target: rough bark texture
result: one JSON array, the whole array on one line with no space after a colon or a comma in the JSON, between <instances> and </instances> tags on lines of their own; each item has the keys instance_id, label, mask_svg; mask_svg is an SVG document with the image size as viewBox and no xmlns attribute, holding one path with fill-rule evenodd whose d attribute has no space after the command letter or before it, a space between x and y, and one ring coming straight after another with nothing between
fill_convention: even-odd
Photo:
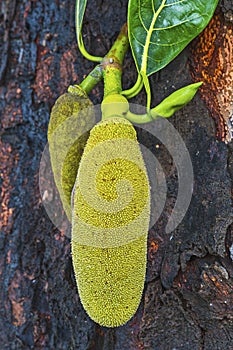
<instances>
[{"instance_id":1,"label":"rough bark texture","mask_svg":"<svg viewBox=\"0 0 233 350\"><path fill-rule=\"evenodd\" d=\"M170 350L174 349L201 350L233 349L233 226L231 222L231 185L233 177L233 146L216 140L214 123L199 94L183 109L172 117L171 121L183 138L190 153L194 170L195 181L192 201L184 219L172 235L163 233L177 194L177 172L164 145L156 146L157 142L138 130L139 140L152 150L163 167L166 176L168 189L166 205L162 215L148 235L148 258L147 277L141 304L137 313L126 325L116 329L106 329L97 325L89 319L82 307L76 288L70 254L70 240L55 228L49 219L43 206L38 185L40 158L47 141L46 137L50 109L57 97L65 91L70 83L80 82L93 65L81 56L77 48L74 24L74 11L75 1L49 0L30 1L2 0L0 7L0 49L0 79L1 141L0 150L1 178L0 284L0 343L3 350L26 349L130 350L143 349ZM104 55L111 45L126 18L127 0L113 2L89 0L84 27L84 36L87 49L98 55ZM153 90L153 106L175 89L191 82L188 61L190 52L188 48L163 70L150 79ZM132 86L136 78L136 71L133 67L132 58L129 54L126 60L123 80L125 88ZM93 90L91 97L95 104L100 103L103 94L102 83ZM232 1L224 0L223 9L229 21L232 14ZM133 102L145 105L145 95L143 91Z\"/></svg>"}]
</instances>

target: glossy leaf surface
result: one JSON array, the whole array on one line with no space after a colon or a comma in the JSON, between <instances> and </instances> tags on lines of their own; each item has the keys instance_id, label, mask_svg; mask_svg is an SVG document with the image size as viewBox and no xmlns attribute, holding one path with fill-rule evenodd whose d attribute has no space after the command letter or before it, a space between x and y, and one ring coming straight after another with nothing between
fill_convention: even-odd
<instances>
[{"instance_id":1,"label":"glossy leaf surface","mask_svg":"<svg viewBox=\"0 0 233 350\"><path fill-rule=\"evenodd\" d=\"M143 73L148 76L161 69L174 59L187 45L194 38L206 27L212 16L219 0L129 0L128 11L128 17L129 39L134 58L138 71Z\"/></svg>"}]
</instances>

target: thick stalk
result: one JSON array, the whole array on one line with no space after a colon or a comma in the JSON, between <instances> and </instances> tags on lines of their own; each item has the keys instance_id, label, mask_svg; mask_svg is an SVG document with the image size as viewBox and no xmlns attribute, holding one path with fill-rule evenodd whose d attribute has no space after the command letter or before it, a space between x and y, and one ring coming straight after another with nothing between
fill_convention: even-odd
<instances>
[{"instance_id":1,"label":"thick stalk","mask_svg":"<svg viewBox=\"0 0 233 350\"><path fill-rule=\"evenodd\" d=\"M121 82L122 69L121 68L122 63L129 44L128 41L127 30L127 26L128 25L124 24L119 35L116 40L112 47L104 58L101 64L97 65L87 76L79 85L88 95L94 87L103 79L103 74L105 77L105 95L107 95L113 91L113 93L119 93L122 91Z\"/></svg>"},{"instance_id":2,"label":"thick stalk","mask_svg":"<svg viewBox=\"0 0 233 350\"><path fill-rule=\"evenodd\" d=\"M116 94L120 94L122 90L121 75L122 77L122 66L123 60L128 48L129 44L127 30L127 26L128 25L124 24L116 40L108 54L105 57L101 64L103 70L104 84L104 98L110 95Z\"/></svg>"}]
</instances>

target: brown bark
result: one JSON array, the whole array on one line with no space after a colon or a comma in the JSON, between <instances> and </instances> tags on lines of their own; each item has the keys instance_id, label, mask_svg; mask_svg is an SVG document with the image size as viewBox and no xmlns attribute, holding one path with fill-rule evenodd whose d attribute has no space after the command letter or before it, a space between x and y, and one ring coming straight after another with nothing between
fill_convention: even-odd
<instances>
[{"instance_id":1,"label":"brown bark","mask_svg":"<svg viewBox=\"0 0 233 350\"><path fill-rule=\"evenodd\" d=\"M168 190L166 205L162 215L148 235L148 256L147 277L141 303L138 312L126 325L116 329L108 329L99 326L90 320L83 309L77 292L71 263L70 240L56 229L49 219L41 201L38 185L40 158L47 141L46 136L50 110L56 98L66 90L69 84L80 82L94 65L81 56L77 47L74 24L74 1L50 1L46 0L32 1L17 1L1 0L0 80L1 138L0 154L1 162L0 300L0 339L1 349L71 349L86 350L103 349L120 350L152 349L161 350L182 349L186 350L233 349L233 237L230 194L233 171L232 145L216 140L214 123L199 94L183 109L172 117L171 121L185 141L193 163L195 181L192 201L183 221L173 233L173 240L164 230L177 194L177 172L164 146L156 147L156 142L138 129L139 140L152 150L163 167L166 177ZM110 47L126 18L127 0L114 2L89 0L84 25L84 36L87 49L97 55L104 55ZM188 61L191 50L187 49L164 69L151 78L154 105L175 89L191 82ZM128 54L124 67L123 83L125 88L132 86L136 78L136 71L133 67L132 57ZM104 89L100 83L93 91L91 98L95 104L100 104ZM145 96L143 92L131 101L145 106ZM232 9L232 1L222 1L227 17Z\"/></svg>"}]
</instances>

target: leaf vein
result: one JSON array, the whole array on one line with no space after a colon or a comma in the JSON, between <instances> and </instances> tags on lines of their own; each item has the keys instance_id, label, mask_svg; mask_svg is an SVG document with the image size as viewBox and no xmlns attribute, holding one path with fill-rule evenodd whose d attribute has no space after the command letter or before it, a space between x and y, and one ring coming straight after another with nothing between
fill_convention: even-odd
<instances>
[{"instance_id":1,"label":"leaf vein","mask_svg":"<svg viewBox=\"0 0 233 350\"><path fill-rule=\"evenodd\" d=\"M161 59L155 59L148 55L148 59L150 59L152 61L158 63L156 62L161 62Z\"/></svg>"},{"instance_id":2,"label":"leaf vein","mask_svg":"<svg viewBox=\"0 0 233 350\"><path fill-rule=\"evenodd\" d=\"M192 22L194 20L202 18L200 17L202 16L197 16L199 17L196 17L182 21L174 25L165 27L157 27L156 29L156 27L152 30L155 31L161 31L177 27L183 24L188 22Z\"/></svg>"},{"instance_id":3,"label":"leaf vein","mask_svg":"<svg viewBox=\"0 0 233 350\"><path fill-rule=\"evenodd\" d=\"M170 4L165 4L164 7L168 7L179 4L180 3L187 1L185 0L178 0L180 1L176 1Z\"/></svg>"},{"instance_id":4,"label":"leaf vein","mask_svg":"<svg viewBox=\"0 0 233 350\"><path fill-rule=\"evenodd\" d=\"M152 9L153 13L156 13L154 5L154 1L152 0L151 1L152 5Z\"/></svg>"},{"instance_id":5,"label":"leaf vein","mask_svg":"<svg viewBox=\"0 0 233 350\"><path fill-rule=\"evenodd\" d=\"M174 46L179 44L187 40L180 40L182 41L172 43L170 44L165 44L161 43L153 42L150 41L151 46L152 45L155 45L165 47Z\"/></svg>"},{"instance_id":6,"label":"leaf vein","mask_svg":"<svg viewBox=\"0 0 233 350\"><path fill-rule=\"evenodd\" d=\"M148 34L148 30L143 20L141 12L141 1L139 0L138 5L139 18L144 29Z\"/></svg>"},{"instance_id":7,"label":"leaf vein","mask_svg":"<svg viewBox=\"0 0 233 350\"><path fill-rule=\"evenodd\" d=\"M156 27L152 30L154 31L158 31L170 29L181 25L187 22L189 22L189 20L184 20L184 21L177 23L177 24L165 27Z\"/></svg>"},{"instance_id":8,"label":"leaf vein","mask_svg":"<svg viewBox=\"0 0 233 350\"><path fill-rule=\"evenodd\" d=\"M134 34L133 32L132 35L135 40L138 44L144 48L144 44L140 42Z\"/></svg>"}]
</instances>

